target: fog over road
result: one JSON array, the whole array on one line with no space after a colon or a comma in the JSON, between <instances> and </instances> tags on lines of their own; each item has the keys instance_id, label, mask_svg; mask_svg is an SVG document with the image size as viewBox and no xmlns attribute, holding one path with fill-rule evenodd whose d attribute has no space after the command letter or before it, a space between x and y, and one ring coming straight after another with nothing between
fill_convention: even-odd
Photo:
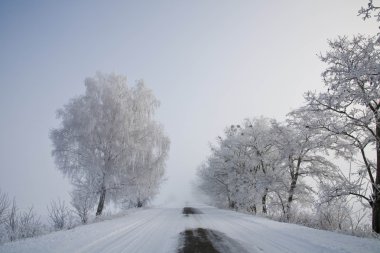
<instances>
[{"instance_id":1,"label":"fog over road","mask_svg":"<svg viewBox=\"0 0 380 253\"><path fill-rule=\"evenodd\" d=\"M143 253L158 252L166 253L171 252L186 252L185 230L192 231L187 233L193 240L198 235L202 235L211 241L211 250L206 252L266 252L271 253L282 252L356 252L380 252L380 240L360 238L336 233L312 229L296 225L276 222L264 218L206 206L191 204L200 214L183 214L183 207L157 207L134 211L122 217L78 227L70 230L57 232L43 236L0 245L0 252L36 252L65 252L81 253L98 252L107 253L126 252L130 253L139 252Z\"/></svg>"}]
</instances>

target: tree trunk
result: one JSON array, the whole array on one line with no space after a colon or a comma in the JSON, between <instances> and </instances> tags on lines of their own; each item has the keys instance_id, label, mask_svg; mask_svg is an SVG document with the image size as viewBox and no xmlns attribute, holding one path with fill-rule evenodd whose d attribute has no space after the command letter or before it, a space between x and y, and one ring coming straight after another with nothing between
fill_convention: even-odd
<instances>
[{"instance_id":1,"label":"tree trunk","mask_svg":"<svg viewBox=\"0 0 380 253\"><path fill-rule=\"evenodd\" d=\"M228 187L227 190L227 194L228 206L230 209L234 208L234 203L235 202L231 201L230 194L228 190Z\"/></svg>"},{"instance_id":2,"label":"tree trunk","mask_svg":"<svg viewBox=\"0 0 380 253\"><path fill-rule=\"evenodd\" d=\"M372 215L372 228L374 232L379 233L380 233L380 181L380 118L378 118L376 124L376 143L377 163L376 174L375 183L373 186L373 196Z\"/></svg>"},{"instance_id":3,"label":"tree trunk","mask_svg":"<svg viewBox=\"0 0 380 253\"><path fill-rule=\"evenodd\" d=\"M267 197L268 189L269 188L266 188L264 193L262 197L262 212L263 214L267 214L266 198Z\"/></svg>"},{"instance_id":4,"label":"tree trunk","mask_svg":"<svg viewBox=\"0 0 380 253\"><path fill-rule=\"evenodd\" d=\"M234 201L230 201L229 204L229 208L232 209L236 209L236 202Z\"/></svg>"},{"instance_id":5,"label":"tree trunk","mask_svg":"<svg viewBox=\"0 0 380 253\"><path fill-rule=\"evenodd\" d=\"M99 201L97 209L96 216L100 216L102 213L104 206L105 199L106 193L106 189L104 185L103 184L101 189Z\"/></svg>"},{"instance_id":6,"label":"tree trunk","mask_svg":"<svg viewBox=\"0 0 380 253\"><path fill-rule=\"evenodd\" d=\"M248 210L256 215L257 211L256 206L254 203L252 206L251 205L249 209L251 210Z\"/></svg>"},{"instance_id":7,"label":"tree trunk","mask_svg":"<svg viewBox=\"0 0 380 253\"><path fill-rule=\"evenodd\" d=\"M292 179L290 187L288 194L288 201L286 207L286 220L289 221L290 219L291 207L293 199L294 191L296 187L296 180Z\"/></svg>"},{"instance_id":8,"label":"tree trunk","mask_svg":"<svg viewBox=\"0 0 380 253\"><path fill-rule=\"evenodd\" d=\"M137 207L139 208L143 207L143 200L142 202L139 198L137 202Z\"/></svg>"},{"instance_id":9,"label":"tree trunk","mask_svg":"<svg viewBox=\"0 0 380 253\"><path fill-rule=\"evenodd\" d=\"M373 202L372 211L372 228L374 232L379 233L380 233L380 200L379 202L378 200ZM379 198L379 193L377 193L377 198Z\"/></svg>"},{"instance_id":10,"label":"tree trunk","mask_svg":"<svg viewBox=\"0 0 380 253\"><path fill-rule=\"evenodd\" d=\"M234 209L235 207L235 202L234 201L230 201L229 199L229 204L228 204L230 209Z\"/></svg>"},{"instance_id":11,"label":"tree trunk","mask_svg":"<svg viewBox=\"0 0 380 253\"><path fill-rule=\"evenodd\" d=\"M298 158L297 165L295 173L292 173L291 176L291 183L290 188L288 192L288 201L286 207L286 218L288 222L290 219L291 211L291 207L293 199L294 193L296 187L299 174L299 169L301 164L301 160L302 159Z\"/></svg>"}]
</instances>

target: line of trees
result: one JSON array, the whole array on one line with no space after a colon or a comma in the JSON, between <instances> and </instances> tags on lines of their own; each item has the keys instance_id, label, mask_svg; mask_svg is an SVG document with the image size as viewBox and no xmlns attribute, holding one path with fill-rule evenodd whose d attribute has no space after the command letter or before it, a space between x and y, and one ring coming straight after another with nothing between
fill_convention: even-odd
<instances>
[{"instance_id":1,"label":"line of trees","mask_svg":"<svg viewBox=\"0 0 380 253\"><path fill-rule=\"evenodd\" d=\"M293 201L311 200L314 191L304 178L310 177L317 183L329 180L338 180L340 176L337 167L322 155L327 152L326 146L331 142L321 132L302 126L294 119L290 119L286 124L282 124L272 119L262 118L247 119L240 125L232 125L225 130L225 137L218 137L216 145L211 147L212 153L206 162L202 164L198 172L201 179L200 188L220 205L239 210L243 210L254 213L260 212L266 214L270 211L280 211L283 218L287 220L291 219Z\"/></svg>"},{"instance_id":2,"label":"line of trees","mask_svg":"<svg viewBox=\"0 0 380 253\"><path fill-rule=\"evenodd\" d=\"M380 234L380 46L376 38L358 35L351 37L342 37L329 41L329 50L319 58L328 66L322 74L324 89L321 93L309 91L305 94L305 105L289 113L286 122L277 122L273 119L259 118L245 120L241 125L234 125L225 129L225 137L218 137L217 144L211 148L212 154L198 171L201 181L200 188L217 203L231 208L242 209L256 213L260 207L262 213L267 213L269 207L275 212L280 209L283 217L287 220L291 219L294 202L303 203L308 199L313 198L312 202L319 202L321 206L354 196L366 207L372 209L372 230ZM333 158L345 159L350 164L350 168L336 166Z\"/></svg>"}]
</instances>

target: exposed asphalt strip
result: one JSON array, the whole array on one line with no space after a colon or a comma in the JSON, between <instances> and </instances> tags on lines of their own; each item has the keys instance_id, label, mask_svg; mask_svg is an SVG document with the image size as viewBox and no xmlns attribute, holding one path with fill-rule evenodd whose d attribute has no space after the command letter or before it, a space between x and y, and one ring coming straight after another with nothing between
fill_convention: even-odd
<instances>
[{"instance_id":1,"label":"exposed asphalt strip","mask_svg":"<svg viewBox=\"0 0 380 253\"><path fill-rule=\"evenodd\" d=\"M234 252L246 253L247 251L239 245L239 243L228 237L224 234L220 232L213 230L202 228L197 228L195 229L188 229L180 233L180 238L178 250L178 253L236 253ZM189 207L185 207L183 210L183 214L188 217L189 215L196 214L203 214L197 209Z\"/></svg>"},{"instance_id":2,"label":"exposed asphalt strip","mask_svg":"<svg viewBox=\"0 0 380 253\"><path fill-rule=\"evenodd\" d=\"M199 210L195 208L189 207L185 207L184 206L183 211L182 213L186 215L186 216L190 214L201 214L203 213Z\"/></svg>"}]
</instances>

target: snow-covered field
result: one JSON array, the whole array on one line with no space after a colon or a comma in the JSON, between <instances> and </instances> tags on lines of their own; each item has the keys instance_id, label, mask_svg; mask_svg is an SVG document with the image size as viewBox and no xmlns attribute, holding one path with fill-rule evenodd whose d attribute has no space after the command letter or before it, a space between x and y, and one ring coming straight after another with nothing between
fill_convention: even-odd
<instances>
[{"instance_id":1,"label":"snow-covered field","mask_svg":"<svg viewBox=\"0 0 380 253\"><path fill-rule=\"evenodd\" d=\"M204 213L186 216L182 214L182 208L152 208L134 212L123 217L79 227L66 231L57 232L37 238L9 243L0 246L0 252L25 252L29 253L54 252L76 253L97 252L126 252L130 253L139 252L145 253L156 252L178 252L179 234L187 228L208 228L222 233L239 244L239 247L245 248L249 252L266 252L270 253L283 252L301 253L326 252L351 252L355 253L380 252L380 241L375 239L366 239L313 229L291 224L280 223L263 218L205 206L194 206Z\"/></svg>"}]
</instances>

